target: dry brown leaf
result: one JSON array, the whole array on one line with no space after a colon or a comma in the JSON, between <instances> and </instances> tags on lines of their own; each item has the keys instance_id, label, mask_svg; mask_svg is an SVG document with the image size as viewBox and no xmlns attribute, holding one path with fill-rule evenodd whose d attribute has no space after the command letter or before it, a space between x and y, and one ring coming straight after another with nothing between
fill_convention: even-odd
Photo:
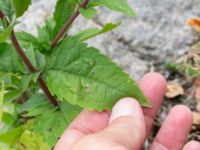
<instances>
[{"instance_id":1,"label":"dry brown leaf","mask_svg":"<svg viewBox=\"0 0 200 150\"><path fill-rule=\"evenodd\" d=\"M200 87L200 77L197 77L194 82L194 84L196 87Z\"/></svg>"},{"instance_id":2,"label":"dry brown leaf","mask_svg":"<svg viewBox=\"0 0 200 150\"><path fill-rule=\"evenodd\" d=\"M168 82L167 85L167 90L165 96L168 98L174 98L180 95L183 95L184 94L184 90L182 86L178 83L174 82Z\"/></svg>"},{"instance_id":3,"label":"dry brown leaf","mask_svg":"<svg viewBox=\"0 0 200 150\"><path fill-rule=\"evenodd\" d=\"M193 125L198 126L200 126L200 113L198 112L192 112L193 118Z\"/></svg>"},{"instance_id":4,"label":"dry brown leaf","mask_svg":"<svg viewBox=\"0 0 200 150\"><path fill-rule=\"evenodd\" d=\"M189 25L197 31L200 32L200 19L198 18L192 18L188 20L187 23Z\"/></svg>"}]
</instances>

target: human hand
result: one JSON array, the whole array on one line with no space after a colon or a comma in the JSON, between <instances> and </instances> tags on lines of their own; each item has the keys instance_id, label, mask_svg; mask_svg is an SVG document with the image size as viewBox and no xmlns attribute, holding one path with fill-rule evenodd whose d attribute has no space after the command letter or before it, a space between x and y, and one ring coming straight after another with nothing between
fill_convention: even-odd
<instances>
[{"instance_id":1,"label":"human hand","mask_svg":"<svg viewBox=\"0 0 200 150\"><path fill-rule=\"evenodd\" d=\"M145 95L152 101L153 107L149 109L141 109L141 108L137 101L133 100L130 98L125 98L116 103L113 108L112 113L107 111L101 112L92 111L85 110L75 119L61 137L56 146L55 145L55 150L137 150L143 147L144 142L150 132L156 113L160 106L166 89L166 82L164 78L160 75L156 73L149 73L143 77L139 84ZM192 116L191 112L187 107L182 105L173 107L163 124L160 130L154 140L151 146L151 150L200 150L200 143L193 141L190 142L185 145L184 144L188 134L191 128L192 120Z\"/></svg>"}]
</instances>

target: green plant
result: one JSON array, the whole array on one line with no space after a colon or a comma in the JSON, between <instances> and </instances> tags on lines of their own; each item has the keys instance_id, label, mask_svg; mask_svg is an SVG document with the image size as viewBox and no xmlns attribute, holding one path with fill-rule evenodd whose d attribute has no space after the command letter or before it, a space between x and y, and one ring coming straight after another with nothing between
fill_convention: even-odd
<instances>
[{"instance_id":1,"label":"green plant","mask_svg":"<svg viewBox=\"0 0 200 150\"><path fill-rule=\"evenodd\" d=\"M42 27L38 27L38 32L37 36L32 35L24 32L14 32L13 28L17 23L16 19L24 14L31 3L31 0L0 0L0 16L1 20L0 33L0 81L2 81L0 95L0 149L24 149L37 150L35 149L47 150L52 148L66 127L83 108L94 109L100 111L112 108L113 104L122 97L130 96L136 98L142 106L150 107L150 103L133 80L127 74L108 58L100 53L96 48L89 47L84 42L88 39L116 28L120 24L108 23L101 29L93 28L82 31L74 35L69 35L69 30L73 27L73 23L79 14L83 15L86 19L92 19L96 14L96 7L100 6L104 6L112 10L121 12L130 16L134 15L134 13L125 0L58 0L53 17Z\"/></svg>"},{"instance_id":2,"label":"green plant","mask_svg":"<svg viewBox=\"0 0 200 150\"><path fill-rule=\"evenodd\" d=\"M166 68L173 72L177 72L189 78L194 78L199 76L200 74L200 43L198 42L194 44L189 51L180 57L180 58L173 62L170 62L166 63Z\"/></svg>"}]
</instances>

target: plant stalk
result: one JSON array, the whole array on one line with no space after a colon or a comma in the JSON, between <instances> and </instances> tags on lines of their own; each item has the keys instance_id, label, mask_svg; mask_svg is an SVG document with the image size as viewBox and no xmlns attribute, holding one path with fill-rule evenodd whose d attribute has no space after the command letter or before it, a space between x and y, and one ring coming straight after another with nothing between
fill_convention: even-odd
<instances>
[{"instance_id":1,"label":"plant stalk","mask_svg":"<svg viewBox=\"0 0 200 150\"><path fill-rule=\"evenodd\" d=\"M13 45L16 50L17 53L23 61L31 73L35 73L37 70L32 64L21 48L18 41L17 41L14 31L12 31L10 35L10 38ZM48 99L54 106L58 106L58 102L57 101L51 94L43 79L42 80L42 76L40 75L37 81L41 88L48 98ZM2 20L6 19L5 20L7 24L8 27L9 25L9 23L4 14L0 9L0 16L1 20Z\"/></svg>"},{"instance_id":2,"label":"plant stalk","mask_svg":"<svg viewBox=\"0 0 200 150\"><path fill-rule=\"evenodd\" d=\"M51 44L51 48L55 47L55 46L58 42L60 39L72 24L79 15L80 14L79 10L80 9L76 10L69 20L68 20L61 30L56 36L54 40L53 40ZM81 8L85 8L89 2L89 0L84 0L80 5Z\"/></svg>"}]
</instances>

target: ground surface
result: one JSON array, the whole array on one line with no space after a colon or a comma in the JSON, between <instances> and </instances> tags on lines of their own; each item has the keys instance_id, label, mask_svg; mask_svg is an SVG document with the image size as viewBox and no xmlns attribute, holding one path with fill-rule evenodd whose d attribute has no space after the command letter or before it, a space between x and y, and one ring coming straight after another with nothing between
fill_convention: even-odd
<instances>
[{"instance_id":1,"label":"ground surface","mask_svg":"<svg viewBox=\"0 0 200 150\"><path fill-rule=\"evenodd\" d=\"M199 0L164 0L160 1L156 0L128 0L137 13L137 17L130 18L115 12L111 12L106 9L99 9L99 15L92 21L86 21L80 17L75 26L72 32L91 26L100 26L105 23L111 21L116 21L122 20L122 25L117 30L89 41L89 44L99 48L119 65L125 69L131 76L137 80L143 75L151 70L159 71L165 75L169 79L173 79L178 77L181 82L181 84L185 86L186 92L183 96L173 100L165 100L163 106L159 112L160 116L155 124L155 133L166 116L166 115L172 106L180 103L188 105L191 109L195 109L195 104L192 92L192 81L182 82L183 77L170 74L170 72L166 71L164 67L165 62L173 59L175 55L181 56L184 52L189 50L191 46L197 38L197 34L185 23L190 17L200 17L200 10L199 12L200 5ZM17 28L17 30L26 30L36 35L36 25L42 25L45 19L51 16L56 0L33 0L34 3L24 17L20 19L23 21ZM190 139L198 139L199 130L195 128L195 132L191 132Z\"/></svg>"}]
</instances>

